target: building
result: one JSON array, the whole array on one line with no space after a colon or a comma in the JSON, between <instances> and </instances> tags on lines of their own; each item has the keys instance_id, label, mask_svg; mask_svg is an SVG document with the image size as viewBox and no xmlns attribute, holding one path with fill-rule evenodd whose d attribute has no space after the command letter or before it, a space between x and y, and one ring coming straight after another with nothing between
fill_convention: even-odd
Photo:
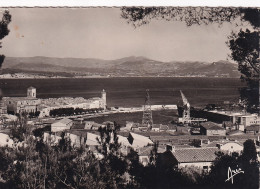
<instances>
[{"instance_id":1,"label":"building","mask_svg":"<svg viewBox=\"0 0 260 189\"><path fill-rule=\"evenodd\" d=\"M240 116L238 117L239 123L239 124L244 126L244 128L248 127L248 126L260 124L260 117L255 114L249 114L251 115L246 115Z\"/></svg>"},{"instance_id":2,"label":"building","mask_svg":"<svg viewBox=\"0 0 260 189\"><path fill-rule=\"evenodd\" d=\"M223 121L222 125L224 129L225 128L227 131L236 130L237 128L235 124L234 124L230 121Z\"/></svg>"},{"instance_id":3,"label":"building","mask_svg":"<svg viewBox=\"0 0 260 189\"><path fill-rule=\"evenodd\" d=\"M128 138L128 140L131 145L134 149L140 148L145 146L152 145L153 143L148 137L141 135L131 132L130 131Z\"/></svg>"},{"instance_id":4,"label":"building","mask_svg":"<svg viewBox=\"0 0 260 189\"><path fill-rule=\"evenodd\" d=\"M101 145L99 144L97 139L101 140L100 139L100 136L96 134L90 133L88 132L86 136L86 143L85 144L90 148L91 147L95 147Z\"/></svg>"},{"instance_id":5,"label":"building","mask_svg":"<svg viewBox=\"0 0 260 189\"><path fill-rule=\"evenodd\" d=\"M221 151L229 154L235 152L239 153L240 154L243 149L243 144L239 143L241 142L235 141L214 141L212 142L211 142L207 145L204 147L216 147Z\"/></svg>"},{"instance_id":6,"label":"building","mask_svg":"<svg viewBox=\"0 0 260 189\"><path fill-rule=\"evenodd\" d=\"M85 125L84 129L88 130L92 130L92 126L93 126L95 122L93 121L85 121Z\"/></svg>"},{"instance_id":7,"label":"building","mask_svg":"<svg viewBox=\"0 0 260 189\"><path fill-rule=\"evenodd\" d=\"M27 96L25 97L7 97L3 98L3 100L7 109L7 113L9 113L13 114L25 112L28 113L34 113L40 110L37 108L40 106L41 102L41 100L36 98L36 88L32 87L29 87L27 90Z\"/></svg>"},{"instance_id":8,"label":"building","mask_svg":"<svg viewBox=\"0 0 260 189\"><path fill-rule=\"evenodd\" d=\"M75 147L81 147L79 146L84 145L85 139L84 137L76 135L77 134L70 133L66 133L65 136L71 141L71 145Z\"/></svg>"},{"instance_id":9,"label":"building","mask_svg":"<svg viewBox=\"0 0 260 189\"><path fill-rule=\"evenodd\" d=\"M211 122L204 122L200 123L200 131L202 135L213 136L224 136L226 135L226 131L223 127L219 126L215 123Z\"/></svg>"},{"instance_id":10,"label":"building","mask_svg":"<svg viewBox=\"0 0 260 189\"><path fill-rule=\"evenodd\" d=\"M208 171L209 170L212 163L215 160L216 156L215 151L216 153L219 149L216 147L210 147L208 148L184 148L174 149L173 147L172 151L171 151L175 161L175 166L179 168L192 167L202 169L206 171Z\"/></svg>"},{"instance_id":11,"label":"building","mask_svg":"<svg viewBox=\"0 0 260 189\"><path fill-rule=\"evenodd\" d=\"M71 128L73 124L73 121L69 119L65 118L64 119L56 121L55 122L51 124L51 131L54 132L63 131Z\"/></svg>"},{"instance_id":12,"label":"building","mask_svg":"<svg viewBox=\"0 0 260 189\"><path fill-rule=\"evenodd\" d=\"M260 125L250 125L252 126L247 126L245 129L245 133L250 134L255 134L259 133L260 129Z\"/></svg>"}]
</instances>

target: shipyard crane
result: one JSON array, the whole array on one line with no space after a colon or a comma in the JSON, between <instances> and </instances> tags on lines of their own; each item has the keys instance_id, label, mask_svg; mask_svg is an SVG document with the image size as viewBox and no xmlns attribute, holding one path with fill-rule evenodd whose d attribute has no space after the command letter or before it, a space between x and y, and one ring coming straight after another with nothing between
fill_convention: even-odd
<instances>
[{"instance_id":1,"label":"shipyard crane","mask_svg":"<svg viewBox=\"0 0 260 189\"><path fill-rule=\"evenodd\" d=\"M181 90L180 91L183 102L183 112L182 119L182 123L188 123L192 122L189 120L191 120L190 115L190 104L185 96Z\"/></svg>"},{"instance_id":2,"label":"shipyard crane","mask_svg":"<svg viewBox=\"0 0 260 189\"><path fill-rule=\"evenodd\" d=\"M208 119L200 118L196 118L190 117L190 108L191 110L190 104L185 96L181 90L180 91L183 103L183 113L181 118L179 118L179 123L188 124L195 123L206 122L207 120Z\"/></svg>"}]
</instances>

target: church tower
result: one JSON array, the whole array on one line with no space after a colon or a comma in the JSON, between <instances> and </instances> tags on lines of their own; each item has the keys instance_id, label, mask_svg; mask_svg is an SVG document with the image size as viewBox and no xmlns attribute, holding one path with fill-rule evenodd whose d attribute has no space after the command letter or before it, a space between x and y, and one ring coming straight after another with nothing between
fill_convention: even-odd
<instances>
[{"instance_id":1,"label":"church tower","mask_svg":"<svg viewBox=\"0 0 260 189\"><path fill-rule=\"evenodd\" d=\"M106 102L106 92L103 88L103 91L101 93L101 98L103 101L103 107L105 111L107 105Z\"/></svg>"},{"instance_id":2,"label":"church tower","mask_svg":"<svg viewBox=\"0 0 260 189\"><path fill-rule=\"evenodd\" d=\"M36 88L32 87L29 87L27 90L27 97L32 98L36 98Z\"/></svg>"}]
</instances>

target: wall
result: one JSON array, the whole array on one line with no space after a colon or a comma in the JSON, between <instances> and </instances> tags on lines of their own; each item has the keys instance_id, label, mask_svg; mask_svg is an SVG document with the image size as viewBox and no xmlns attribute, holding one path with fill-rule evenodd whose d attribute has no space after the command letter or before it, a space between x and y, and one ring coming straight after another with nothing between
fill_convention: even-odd
<instances>
[{"instance_id":1,"label":"wall","mask_svg":"<svg viewBox=\"0 0 260 189\"><path fill-rule=\"evenodd\" d=\"M225 136L226 134L226 130L207 130L207 131L206 135L209 136Z\"/></svg>"},{"instance_id":2,"label":"wall","mask_svg":"<svg viewBox=\"0 0 260 189\"><path fill-rule=\"evenodd\" d=\"M203 169L204 166L207 166L209 169L212 164L212 162L193 162L191 163L178 163L178 168L191 167L199 167L197 168Z\"/></svg>"}]
</instances>

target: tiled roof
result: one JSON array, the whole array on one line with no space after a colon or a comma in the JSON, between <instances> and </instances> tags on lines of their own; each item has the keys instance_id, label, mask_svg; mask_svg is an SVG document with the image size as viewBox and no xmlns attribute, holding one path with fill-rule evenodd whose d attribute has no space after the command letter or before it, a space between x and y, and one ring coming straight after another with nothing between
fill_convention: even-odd
<instances>
[{"instance_id":1,"label":"tiled roof","mask_svg":"<svg viewBox=\"0 0 260 189\"><path fill-rule=\"evenodd\" d=\"M246 131L259 131L260 130L259 126L260 127L259 125L252 125L245 128Z\"/></svg>"},{"instance_id":2,"label":"tiled roof","mask_svg":"<svg viewBox=\"0 0 260 189\"><path fill-rule=\"evenodd\" d=\"M218 148L214 148L216 147L212 148L192 148L174 149L176 150L172 152L174 156L179 163L183 163L200 162L210 162L214 161L216 157L215 152L218 151Z\"/></svg>"},{"instance_id":3,"label":"tiled roof","mask_svg":"<svg viewBox=\"0 0 260 189\"><path fill-rule=\"evenodd\" d=\"M62 123L67 125L68 124L73 121L67 118L65 118L61 120L58 120L54 123Z\"/></svg>"},{"instance_id":4,"label":"tiled roof","mask_svg":"<svg viewBox=\"0 0 260 189\"><path fill-rule=\"evenodd\" d=\"M237 134L244 135L245 135L245 133L239 130L234 130L232 131L231 131L226 134L231 135Z\"/></svg>"},{"instance_id":5,"label":"tiled roof","mask_svg":"<svg viewBox=\"0 0 260 189\"><path fill-rule=\"evenodd\" d=\"M201 125L201 126L208 130L225 130L225 129L217 125L216 123L212 122L203 122L199 124Z\"/></svg>"},{"instance_id":6,"label":"tiled roof","mask_svg":"<svg viewBox=\"0 0 260 189\"><path fill-rule=\"evenodd\" d=\"M153 151L154 146L144 146L146 147L142 147L138 149L138 155L141 156L150 156L151 154L152 149ZM165 152L165 148L159 147L157 149L157 153L164 153Z\"/></svg>"}]
</instances>

